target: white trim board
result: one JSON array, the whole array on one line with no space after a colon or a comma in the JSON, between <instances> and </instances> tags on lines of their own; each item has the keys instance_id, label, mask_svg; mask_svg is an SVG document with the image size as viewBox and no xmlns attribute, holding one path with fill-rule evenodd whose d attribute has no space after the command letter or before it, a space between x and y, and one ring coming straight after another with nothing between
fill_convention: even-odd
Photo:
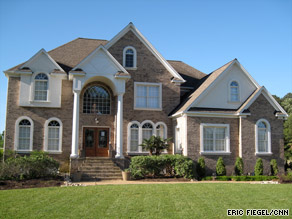
<instances>
[{"instance_id":1,"label":"white trim board","mask_svg":"<svg viewBox=\"0 0 292 219\"><path fill-rule=\"evenodd\" d=\"M113 45L122 37L129 31L132 31L135 35L149 50L162 64L173 76L174 77L179 79L182 81L179 83L184 83L185 81L178 73L164 58L153 46L142 34L134 25L131 21L129 24L114 37L105 45L105 48L108 49Z\"/></svg>"}]
</instances>

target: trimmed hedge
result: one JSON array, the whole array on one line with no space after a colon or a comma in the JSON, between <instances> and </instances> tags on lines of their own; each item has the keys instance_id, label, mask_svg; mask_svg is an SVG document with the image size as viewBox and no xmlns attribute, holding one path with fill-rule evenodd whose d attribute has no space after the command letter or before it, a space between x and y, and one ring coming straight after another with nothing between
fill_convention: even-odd
<instances>
[{"instance_id":1,"label":"trimmed hedge","mask_svg":"<svg viewBox=\"0 0 292 219\"><path fill-rule=\"evenodd\" d=\"M230 180L237 181L268 181L278 179L278 177L274 176L217 176L215 179L218 181L232 181ZM205 177L201 180L211 180L214 178L211 176L207 176L209 177Z\"/></svg>"},{"instance_id":2,"label":"trimmed hedge","mask_svg":"<svg viewBox=\"0 0 292 219\"><path fill-rule=\"evenodd\" d=\"M185 157L181 155L161 155L159 156L136 156L131 159L130 169L132 177L136 179L140 179L150 177L175 177L194 178L194 165L193 161L189 158Z\"/></svg>"},{"instance_id":3,"label":"trimmed hedge","mask_svg":"<svg viewBox=\"0 0 292 219\"><path fill-rule=\"evenodd\" d=\"M58 176L59 163L45 153L43 152L38 152L34 151L36 152L32 152L30 156L25 156L21 157L21 156L14 158L8 158L5 162L0 164L0 180L14 180L35 179L39 179L54 178Z\"/></svg>"}]
</instances>

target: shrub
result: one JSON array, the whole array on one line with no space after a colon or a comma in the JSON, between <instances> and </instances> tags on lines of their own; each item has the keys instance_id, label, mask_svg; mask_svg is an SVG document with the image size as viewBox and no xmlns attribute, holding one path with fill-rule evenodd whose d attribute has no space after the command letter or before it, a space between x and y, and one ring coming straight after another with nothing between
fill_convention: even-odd
<instances>
[{"instance_id":1,"label":"shrub","mask_svg":"<svg viewBox=\"0 0 292 219\"><path fill-rule=\"evenodd\" d=\"M267 181L279 179L275 176L218 176L217 175L216 180L221 181L228 181L232 180L237 181ZM212 177L210 176L206 177L205 177L201 180L212 180Z\"/></svg>"},{"instance_id":2,"label":"shrub","mask_svg":"<svg viewBox=\"0 0 292 219\"><path fill-rule=\"evenodd\" d=\"M278 174L278 168L276 159L272 159L270 163L271 169L271 175L275 176L276 175Z\"/></svg>"},{"instance_id":3,"label":"shrub","mask_svg":"<svg viewBox=\"0 0 292 219\"><path fill-rule=\"evenodd\" d=\"M196 172L198 176L199 180L200 179L204 177L206 173L205 166L205 162L204 157L200 157L198 160L198 162L196 166Z\"/></svg>"},{"instance_id":4,"label":"shrub","mask_svg":"<svg viewBox=\"0 0 292 219\"><path fill-rule=\"evenodd\" d=\"M189 158L185 157L181 155L161 155L159 156L137 156L132 158L131 161L130 168L131 174L133 178L138 179L149 177L158 177L173 176L171 177L177 176L187 178L193 178L194 174L193 167L193 161Z\"/></svg>"},{"instance_id":5,"label":"shrub","mask_svg":"<svg viewBox=\"0 0 292 219\"><path fill-rule=\"evenodd\" d=\"M226 175L226 170L224 162L222 157L219 157L219 158L216 165L216 172L217 176L222 176Z\"/></svg>"},{"instance_id":6,"label":"shrub","mask_svg":"<svg viewBox=\"0 0 292 219\"><path fill-rule=\"evenodd\" d=\"M255 172L255 176L263 175L263 162L261 158L258 158L256 162L255 169L254 168Z\"/></svg>"},{"instance_id":7,"label":"shrub","mask_svg":"<svg viewBox=\"0 0 292 219\"><path fill-rule=\"evenodd\" d=\"M7 180L18 180L28 179L51 178L55 178L58 174L59 163L45 153L43 152L32 152L30 156L26 156L7 159L4 163L1 164L0 169L0 179Z\"/></svg>"},{"instance_id":8,"label":"shrub","mask_svg":"<svg viewBox=\"0 0 292 219\"><path fill-rule=\"evenodd\" d=\"M0 162L4 161L3 160L3 150L4 149L0 148Z\"/></svg>"},{"instance_id":9,"label":"shrub","mask_svg":"<svg viewBox=\"0 0 292 219\"><path fill-rule=\"evenodd\" d=\"M240 176L243 174L243 164L244 166L242 158L238 157L237 158L235 164L235 169L234 167L235 175Z\"/></svg>"}]
</instances>

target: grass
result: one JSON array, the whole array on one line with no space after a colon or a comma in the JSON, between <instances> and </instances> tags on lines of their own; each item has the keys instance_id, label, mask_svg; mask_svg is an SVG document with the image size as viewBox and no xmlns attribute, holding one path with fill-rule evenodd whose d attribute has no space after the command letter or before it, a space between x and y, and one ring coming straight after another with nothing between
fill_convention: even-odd
<instances>
[{"instance_id":1,"label":"grass","mask_svg":"<svg viewBox=\"0 0 292 219\"><path fill-rule=\"evenodd\" d=\"M290 216L292 212L292 186L288 184L272 184L268 185L258 184L224 184L203 183L201 184L161 184L127 185L105 185L82 187L47 188L0 191L0 218L110 218L226 218L227 209L245 209L249 208L258 209L290 209Z\"/></svg>"}]
</instances>

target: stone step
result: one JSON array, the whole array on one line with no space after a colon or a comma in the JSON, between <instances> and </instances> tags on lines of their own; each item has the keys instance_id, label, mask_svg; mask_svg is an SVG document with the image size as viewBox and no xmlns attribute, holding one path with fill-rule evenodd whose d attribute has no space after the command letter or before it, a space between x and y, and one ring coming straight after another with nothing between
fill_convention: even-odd
<instances>
[{"instance_id":1,"label":"stone step","mask_svg":"<svg viewBox=\"0 0 292 219\"><path fill-rule=\"evenodd\" d=\"M118 166L114 165L89 165L85 164L87 165L82 165L79 167L87 168L89 168L96 169L94 168L99 169L120 169Z\"/></svg>"},{"instance_id":2,"label":"stone step","mask_svg":"<svg viewBox=\"0 0 292 219\"><path fill-rule=\"evenodd\" d=\"M120 172L122 171L118 168L100 168L84 167L80 167L77 169L81 172L84 171L88 171L103 172Z\"/></svg>"},{"instance_id":3,"label":"stone step","mask_svg":"<svg viewBox=\"0 0 292 219\"><path fill-rule=\"evenodd\" d=\"M102 174L88 173L84 173L80 176L83 178L83 177L96 178L110 178L112 177L117 178L121 178L122 176L122 174Z\"/></svg>"},{"instance_id":4,"label":"stone step","mask_svg":"<svg viewBox=\"0 0 292 219\"><path fill-rule=\"evenodd\" d=\"M101 177L92 178L90 177L83 177L82 176L81 181L93 181L108 180L122 180L122 177L117 177L119 178L115 177L105 177L107 178Z\"/></svg>"}]
</instances>

